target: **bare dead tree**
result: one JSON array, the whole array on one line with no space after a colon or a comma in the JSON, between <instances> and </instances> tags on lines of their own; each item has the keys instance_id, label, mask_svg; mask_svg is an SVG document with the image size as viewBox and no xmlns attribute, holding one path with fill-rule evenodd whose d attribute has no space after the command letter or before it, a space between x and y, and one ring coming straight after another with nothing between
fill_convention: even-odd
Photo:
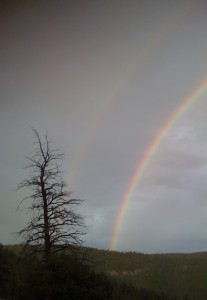
<instances>
[{"instance_id":1,"label":"bare dead tree","mask_svg":"<svg viewBox=\"0 0 207 300\"><path fill-rule=\"evenodd\" d=\"M62 179L59 161L63 158L63 154L57 149L52 149L46 133L42 142L41 138L37 131L33 128L35 143L35 149L27 159L29 162L26 168L30 169L30 175L28 179L21 181L17 188L29 188L32 192L29 196L23 199L18 207L20 207L23 202L28 201L28 208L31 212L32 216L25 228L18 232L18 235L23 238L25 245L31 245L30 249L33 252L43 251L46 259L53 253L67 249L73 249L82 244L81 235L85 234L80 230L83 225L83 221L81 216L75 212L74 208L82 202L82 200L71 198L71 193L66 190L66 184Z\"/></svg>"}]
</instances>

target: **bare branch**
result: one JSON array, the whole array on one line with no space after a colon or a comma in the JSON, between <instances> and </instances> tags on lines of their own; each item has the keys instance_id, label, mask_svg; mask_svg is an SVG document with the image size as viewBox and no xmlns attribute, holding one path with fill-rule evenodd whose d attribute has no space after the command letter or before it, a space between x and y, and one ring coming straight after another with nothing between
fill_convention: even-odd
<instances>
[{"instance_id":1,"label":"bare branch","mask_svg":"<svg viewBox=\"0 0 207 300\"><path fill-rule=\"evenodd\" d=\"M47 133L44 137L44 140L42 141L39 134L33 127L34 141L36 148L27 159L29 162L25 169L30 169L30 177L20 182L17 189L27 188L33 191L33 193L23 199L18 206L18 210L23 202L30 200L31 204L26 208L32 212L32 217L25 228L17 234L22 237L27 245L33 245L32 249L39 252L42 251L45 253L45 257L49 257L50 253L63 250L67 248L78 246L82 243L80 236L84 234L79 230L83 225L82 217L74 211L74 207L83 202L80 200L71 198L71 192L66 190L66 184L62 179L61 175L62 171L58 162L63 158L64 154L57 149L51 149L51 143L48 139ZM43 247L39 247L39 245L43 245Z\"/></svg>"}]
</instances>

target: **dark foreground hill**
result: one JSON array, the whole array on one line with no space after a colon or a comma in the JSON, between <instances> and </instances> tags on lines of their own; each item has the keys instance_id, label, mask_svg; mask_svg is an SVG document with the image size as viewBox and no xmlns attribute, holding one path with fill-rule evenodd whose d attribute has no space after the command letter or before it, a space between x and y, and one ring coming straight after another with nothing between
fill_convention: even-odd
<instances>
[{"instance_id":1,"label":"dark foreground hill","mask_svg":"<svg viewBox=\"0 0 207 300\"><path fill-rule=\"evenodd\" d=\"M92 264L88 259L83 261L80 257L89 250L84 248L79 248L75 254L68 251L64 253L52 254L46 258L42 255L37 254L30 256L25 256L26 253L21 252L21 246L4 246L0 245L0 299L15 300L20 300L24 299L29 300L105 300L182 300L177 297L171 297L165 294L146 289L138 289L129 284L122 282L118 282L111 277L98 270L100 265ZM33 248L32 251L41 249L39 248Z\"/></svg>"},{"instance_id":2,"label":"dark foreground hill","mask_svg":"<svg viewBox=\"0 0 207 300\"><path fill-rule=\"evenodd\" d=\"M207 299L207 252L187 254L146 254L130 252L126 253L119 252L90 249L90 254L96 262L95 266L112 278L119 282L123 282L128 283L137 288L143 288L165 293L171 296L175 295L184 298L194 299L198 300Z\"/></svg>"},{"instance_id":3,"label":"dark foreground hill","mask_svg":"<svg viewBox=\"0 0 207 300\"><path fill-rule=\"evenodd\" d=\"M0 298L11 299L64 299L111 300L207 300L207 253L179 254L155 254L151 255L132 252L124 253L120 252L100 250L91 248L80 248L80 252L87 254L87 260L83 262L77 261L67 253L55 256L51 258L50 263L45 265L44 261L38 256L26 260L21 257L20 252L21 246L14 246L0 247Z\"/></svg>"}]
</instances>

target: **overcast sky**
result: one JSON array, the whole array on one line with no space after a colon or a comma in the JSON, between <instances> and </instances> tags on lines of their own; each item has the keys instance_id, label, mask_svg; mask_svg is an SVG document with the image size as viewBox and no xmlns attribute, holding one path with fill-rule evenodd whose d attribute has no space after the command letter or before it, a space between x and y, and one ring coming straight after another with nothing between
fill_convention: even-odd
<instances>
[{"instance_id":1,"label":"overcast sky","mask_svg":"<svg viewBox=\"0 0 207 300\"><path fill-rule=\"evenodd\" d=\"M53 1L20 1L6 1L5 6L1 6L0 17L0 189L0 243L17 243L13 233L23 228L30 216L23 210L16 213L16 208L25 192L15 190L17 183L28 176L28 172L22 168L27 164L25 157L34 147L31 127L36 128L42 137L48 131L49 138L54 141L54 146L59 148L66 154L63 162L64 176L74 196L85 200L80 210L85 220L87 234L84 239L87 246L108 249L120 205L135 171L155 137L181 103L207 77L207 2L202 0L188 1L121 0ZM147 167L129 202L116 245L116 250L125 251L136 251L148 253L161 252L190 252L207 250L207 94L205 91L182 116L168 133Z\"/></svg>"}]
</instances>

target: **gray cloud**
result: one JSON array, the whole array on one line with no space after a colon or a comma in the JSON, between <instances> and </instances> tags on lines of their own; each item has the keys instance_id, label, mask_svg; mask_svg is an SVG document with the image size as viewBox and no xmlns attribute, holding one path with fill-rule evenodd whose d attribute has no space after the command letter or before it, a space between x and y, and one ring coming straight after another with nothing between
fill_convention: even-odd
<instances>
[{"instance_id":1,"label":"gray cloud","mask_svg":"<svg viewBox=\"0 0 207 300\"><path fill-rule=\"evenodd\" d=\"M65 152L65 158L63 162L64 176L75 196L85 200L79 211L85 216L87 234L84 238L87 245L108 249L113 229L122 200L128 189L134 173L150 146L153 140L179 106L206 77L207 64L206 57L207 44L206 21L206 3L198 0L192 9L187 1L155 2L150 0L145 2L123 1L118 4L110 1L85 3L84 1L53 2L49 1L24 4L22 0L3 6L0 21L1 62L0 79L0 137L1 141L0 158L0 181L1 195L0 224L1 242L8 243L17 242L11 233L23 227L29 216L24 210L17 213L15 209L25 192L16 193L15 189L18 182L28 176L27 171L21 169L26 163L25 157L33 148L31 125L44 135L46 130L56 146ZM205 90L175 123L158 148L148 165L141 180L134 191L125 214L116 249L152 252L193 251L204 250L207 246L205 239L206 215L206 185L205 180L207 173L206 154L207 144L206 95ZM74 182L69 182L72 174L76 174Z\"/></svg>"}]
</instances>

